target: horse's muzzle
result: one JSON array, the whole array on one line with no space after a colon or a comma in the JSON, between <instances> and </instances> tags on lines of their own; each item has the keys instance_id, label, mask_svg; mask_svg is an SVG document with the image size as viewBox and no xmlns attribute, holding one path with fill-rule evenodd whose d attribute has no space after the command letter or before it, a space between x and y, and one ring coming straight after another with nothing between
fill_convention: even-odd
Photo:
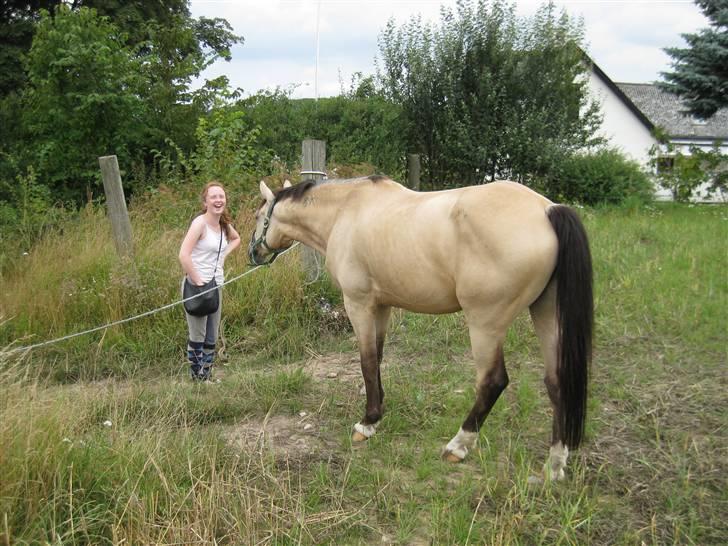
<instances>
[{"instance_id":1,"label":"horse's muzzle","mask_svg":"<svg viewBox=\"0 0 728 546\"><path fill-rule=\"evenodd\" d=\"M263 237L256 240L255 237L255 232L252 233L248 249L249 266L260 266L272 264L282 251L270 249L266 243ZM259 250L262 245L264 247L272 253L265 257L261 257Z\"/></svg>"}]
</instances>

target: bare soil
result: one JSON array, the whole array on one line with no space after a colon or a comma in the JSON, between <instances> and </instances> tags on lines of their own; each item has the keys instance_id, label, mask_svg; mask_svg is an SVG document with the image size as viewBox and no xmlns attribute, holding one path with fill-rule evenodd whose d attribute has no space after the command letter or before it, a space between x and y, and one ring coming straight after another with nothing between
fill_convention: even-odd
<instances>
[{"instance_id":1,"label":"bare soil","mask_svg":"<svg viewBox=\"0 0 728 546\"><path fill-rule=\"evenodd\" d=\"M337 440L324 430L325 425L316 411L303 411L296 415L268 415L261 419L249 419L232 426L226 431L225 436L234 447L250 452L270 453L278 460L289 460L317 458L325 458L340 446ZM315 383L336 382L342 384L343 388L351 388L351 396L364 396L363 383L358 356L354 356L350 353L334 353L326 355L313 354L307 361L290 365L291 370L303 367L304 371Z\"/></svg>"}]
</instances>

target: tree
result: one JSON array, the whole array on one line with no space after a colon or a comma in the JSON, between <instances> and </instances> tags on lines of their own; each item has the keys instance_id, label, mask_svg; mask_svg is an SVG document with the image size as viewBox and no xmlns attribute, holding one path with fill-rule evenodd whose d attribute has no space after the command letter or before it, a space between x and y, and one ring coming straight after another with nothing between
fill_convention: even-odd
<instances>
[{"instance_id":1,"label":"tree","mask_svg":"<svg viewBox=\"0 0 728 546\"><path fill-rule=\"evenodd\" d=\"M224 19L191 18L188 0L158 0L154 2L128 2L121 0L38 0L24 3L11 0L0 4L0 124L14 131L0 131L0 180L8 182L34 165L38 183L52 188L55 198L83 199L85 186L94 184L98 170L96 156L110 153L118 154L122 169L132 169L142 177L153 162L153 150L167 151L176 144L187 154L194 150L198 120L222 96L229 96L227 79L223 77L207 82L198 90L190 90L192 80L219 57L229 60L231 46L240 41ZM8 199L0 187L0 199ZM14 46L9 39L17 38Z\"/></svg>"},{"instance_id":2,"label":"tree","mask_svg":"<svg viewBox=\"0 0 728 546\"><path fill-rule=\"evenodd\" d=\"M666 48L664 51L673 58L672 71L660 74L667 80L659 83L661 88L678 96L683 99L687 113L699 118L706 119L714 115L717 110L728 105L728 3L724 0L694 0L710 22L710 28L702 29L696 34L682 34L687 44L688 48Z\"/></svg>"},{"instance_id":3,"label":"tree","mask_svg":"<svg viewBox=\"0 0 728 546\"><path fill-rule=\"evenodd\" d=\"M27 163L35 164L40 179L60 197L80 199L88 187L98 183L97 157L112 154L125 155L143 138L146 124L145 105L142 99L141 59L135 55L135 51L125 45L125 38L114 25L91 9L83 8L75 12L61 5L53 16L43 11L28 57L27 68L29 84L24 96L24 122L31 137L26 156Z\"/></svg>"},{"instance_id":4,"label":"tree","mask_svg":"<svg viewBox=\"0 0 728 546\"><path fill-rule=\"evenodd\" d=\"M0 4L0 98L5 96L12 92L22 90L26 83L25 73L23 69L22 56L28 52L31 46L37 20L41 9L51 11L60 4L62 0L3 0Z\"/></svg>"},{"instance_id":5,"label":"tree","mask_svg":"<svg viewBox=\"0 0 728 546\"><path fill-rule=\"evenodd\" d=\"M191 17L188 0L157 0L153 2L129 2L125 0L73 0L73 9L84 7L94 8L100 16L105 16L120 29L126 37L126 44L146 61L141 65L148 83L145 99L151 108L150 147L163 149L168 138L189 152L195 145L194 135L198 119L227 88L228 80L223 75L195 91L190 90L191 82L219 57L229 60L231 47L243 39L234 34L228 22L221 18Z\"/></svg>"},{"instance_id":6,"label":"tree","mask_svg":"<svg viewBox=\"0 0 728 546\"><path fill-rule=\"evenodd\" d=\"M402 128L409 152L421 152L426 181L432 188L471 184L506 177L526 182L549 171L564 153L595 143L594 134L600 122L597 105L588 99L585 74L587 69L580 46L583 36L582 28L565 14L557 16L553 4L545 5L533 19L517 19L514 6L501 0L460 0L455 11L443 9L439 26L423 25L417 17L399 28L390 21L381 35L378 79L383 95L403 107Z\"/></svg>"}]
</instances>

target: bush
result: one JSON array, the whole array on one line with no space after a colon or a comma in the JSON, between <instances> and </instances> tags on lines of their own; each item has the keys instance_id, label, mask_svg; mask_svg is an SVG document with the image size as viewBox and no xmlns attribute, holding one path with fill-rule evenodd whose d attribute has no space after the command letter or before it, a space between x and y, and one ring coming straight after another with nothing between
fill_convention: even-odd
<instances>
[{"instance_id":1,"label":"bush","mask_svg":"<svg viewBox=\"0 0 728 546\"><path fill-rule=\"evenodd\" d=\"M628 198L645 202L652 199L654 188L648 176L635 161L628 160L619 151L611 149L603 149L589 154L577 154L564 158L543 181L544 190L552 199L563 202L576 202L587 205L606 204L620 204Z\"/></svg>"}]
</instances>

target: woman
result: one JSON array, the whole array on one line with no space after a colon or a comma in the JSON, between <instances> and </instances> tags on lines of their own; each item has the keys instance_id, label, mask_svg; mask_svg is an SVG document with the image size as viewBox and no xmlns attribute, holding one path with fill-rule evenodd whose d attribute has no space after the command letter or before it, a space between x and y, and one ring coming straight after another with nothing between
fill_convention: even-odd
<instances>
[{"instance_id":1,"label":"woman","mask_svg":"<svg viewBox=\"0 0 728 546\"><path fill-rule=\"evenodd\" d=\"M240 236L233 227L230 214L226 207L226 195L223 187L219 182L213 181L205 185L201 194L202 202L202 213L193 220L180 248L179 259L187 279L195 285L203 285L214 276L218 285L224 282L223 264L226 256L240 245ZM206 316L193 316L185 312L187 321L189 334L187 351L193 380L209 381L214 360L214 353L221 315L222 299L222 292L219 288L220 304L216 312Z\"/></svg>"}]
</instances>

